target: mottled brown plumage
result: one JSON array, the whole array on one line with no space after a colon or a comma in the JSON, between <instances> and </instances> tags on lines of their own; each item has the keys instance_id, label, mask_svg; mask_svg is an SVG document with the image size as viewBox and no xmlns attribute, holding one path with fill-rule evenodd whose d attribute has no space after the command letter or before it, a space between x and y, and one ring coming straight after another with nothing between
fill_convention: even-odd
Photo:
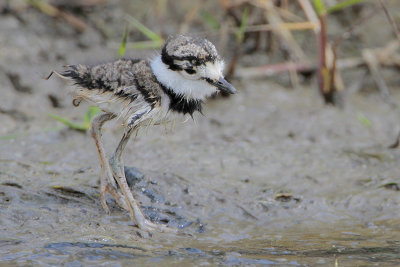
<instances>
[{"instance_id":1,"label":"mottled brown plumage","mask_svg":"<svg viewBox=\"0 0 400 267\"><path fill-rule=\"evenodd\" d=\"M121 59L114 62L92 66L78 65L72 65L66 66L67 70L61 75L73 79L77 85L84 89L105 92L111 92L117 96L124 98L129 98L132 102L137 98L139 94L143 94L145 100L153 106L157 104L161 99L162 89L156 78L152 72L150 67L150 63L146 60L128 59ZM86 91L86 95L89 95Z\"/></svg>"}]
</instances>

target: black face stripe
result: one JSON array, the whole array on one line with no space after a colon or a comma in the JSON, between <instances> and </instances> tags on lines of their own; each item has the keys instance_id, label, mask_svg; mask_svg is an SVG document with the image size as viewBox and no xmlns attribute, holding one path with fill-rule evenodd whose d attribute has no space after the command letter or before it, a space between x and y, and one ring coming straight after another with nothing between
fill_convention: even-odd
<instances>
[{"instance_id":1,"label":"black face stripe","mask_svg":"<svg viewBox=\"0 0 400 267\"><path fill-rule=\"evenodd\" d=\"M162 62L168 66L170 70L178 71L182 71L183 67L174 63L175 60L180 61L190 61L192 66L197 66L204 65L208 62L216 63L215 62L217 58L218 57L209 55L203 59L198 58L194 56L181 56L183 57L173 56L169 55L166 50L166 49L165 45L162 50L161 55Z\"/></svg>"},{"instance_id":2,"label":"black face stripe","mask_svg":"<svg viewBox=\"0 0 400 267\"><path fill-rule=\"evenodd\" d=\"M195 74L196 72L196 70L192 69L184 69L186 73L191 74Z\"/></svg>"},{"instance_id":3,"label":"black face stripe","mask_svg":"<svg viewBox=\"0 0 400 267\"><path fill-rule=\"evenodd\" d=\"M210 84L210 85L215 86L215 83L217 83L213 80L209 78L201 78L204 80Z\"/></svg>"},{"instance_id":4,"label":"black face stripe","mask_svg":"<svg viewBox=\"0 0 400 267\"><path fill-rule=\"evenodd\" d=\"M161 55L162 62L168 66L169 68L170 69L174 71L180 71L184 69L180 66L175 64L174 62L174 58L168 55L167 50L166 52L166 48L164 45L164 49L163 47Z\"/></svg>"}]
</instances>

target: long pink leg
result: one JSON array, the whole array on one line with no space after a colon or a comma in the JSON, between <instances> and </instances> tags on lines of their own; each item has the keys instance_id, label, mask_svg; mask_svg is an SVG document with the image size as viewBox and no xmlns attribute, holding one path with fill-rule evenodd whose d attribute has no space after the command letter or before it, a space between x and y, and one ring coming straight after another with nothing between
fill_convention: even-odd
<instances>
[{"instance_id":1,"label":"long pink leg","mask_svg":"<svg viewBox=\"0 0 400 267\"><path fill-rule=\"evenodd\" d=\"M170 228L164 225L154 223L146 219L144 215L140 209L138 202L135 200L126 180L122 158L122 153L130 137L136 128L132 127L126 130L114 154L110 160L110 164L114 177L117 181L125 198L126 203L129 203L128 208L129 213L132 220L136 222L139 228L144 230L151 231L155 230L162 231L177 231L176 229Z\"/></svg>"},{"instance_id":2,"label":"long pink leg","mask_svg":"<svg viewBox=\"0 0 400 267\"><path fill-rule=\"evenodd\" d=\"M123 197L116 189L116 184L110 167L109 162L105 153L104 147L101 140L101 129L105 122L114 119L116 115L109 113L103 113L98 115L92 120L91 125L90 131L92 136L95 141L96 146L98 151L101 169L100 178L100 200L103 207L106 213L111 213L106 202L106 193L109 192L115 199L119 206L120 206L126 210L129 211L128 205L126 203Z\"/></svg>"}]
</instances>

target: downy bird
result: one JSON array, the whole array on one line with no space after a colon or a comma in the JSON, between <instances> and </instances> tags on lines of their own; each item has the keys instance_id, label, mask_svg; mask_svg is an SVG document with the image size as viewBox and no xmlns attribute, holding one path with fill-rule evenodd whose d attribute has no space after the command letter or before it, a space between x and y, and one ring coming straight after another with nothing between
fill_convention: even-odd
<instances>
[{"instance_id":1,"label":"downy bird","mask_svg":"<svg viewBox=\"0 0 400 267\"><path fill-rule=\"evenodd\" d=\"M160 54L151 60L139 59L120 59L113 62L91 66L85 65L68 65L63 73L51 72L47 79L54 73L63 78L72 80L76 85L73 102L76 106L83 100L99 107L103 111L92 120L90 131L97 147L101 165L100 182L101 205L108 214L109 210L106 200L106 193L111 194L122 208L129 212L131 219L136 222L139 228L149 231L156 230L171 230L167 226L154 223L145 218L129 187L125 176L122 155L124 149L133 133L142 126L164 123L177 114L190 115L197 111L201 112L202 105L208 97L219 91L231 94L236 93L236 89L224 79L223 71L224 67L224 62L211 42L205 39L181 35L168 38ZM106 153L101 138L103 123L113 119L120 119L124 126L124 133L115 151L109 159Z\"/></svg>"}]
</instances>

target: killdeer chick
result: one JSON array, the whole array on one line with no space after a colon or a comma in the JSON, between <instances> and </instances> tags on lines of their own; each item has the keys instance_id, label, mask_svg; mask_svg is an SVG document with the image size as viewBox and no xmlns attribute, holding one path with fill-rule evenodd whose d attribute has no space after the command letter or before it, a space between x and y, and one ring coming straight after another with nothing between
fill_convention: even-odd
<instances>
[{"instance_id":1,"label":"killdeer chick","mask_svg":"<svg viewBox=\"0 0 400 267\"><path fill-rule=\"evenodd\" d=\"M78 106L82 99L96 105L103 111L92 120L90 132L95 141L99 155L101 168L100 181L100 189L101 203L105 211L109 214L109 210L106 200L106 193L110 193L115 199L119 206L128 211L132 220L136 222L139 228L146 230L170 230L164 225L156 224L146 219L128 186L124 171L124 165L121 157L131 135L141 126L159 124L170 120L171 116L175 114L191 115L196 111L201 112L202 105L206 98L219 91L227 92L232 94L236 92L235 88L224 79L223 73L224 63L213 44L208 40L181 35L167 40L160 55L151 60L131 59L121 59L114 62L92 66L80 65L69 65L63 74L55 73L64 78L72 79L77 86L73 103ZM108 159L101 140L101 131L104 123L115 118L121 119L125 128L124 133L113 155ZM119 184L119 191L116 182Z\"/></svg>"}]
</instances>

